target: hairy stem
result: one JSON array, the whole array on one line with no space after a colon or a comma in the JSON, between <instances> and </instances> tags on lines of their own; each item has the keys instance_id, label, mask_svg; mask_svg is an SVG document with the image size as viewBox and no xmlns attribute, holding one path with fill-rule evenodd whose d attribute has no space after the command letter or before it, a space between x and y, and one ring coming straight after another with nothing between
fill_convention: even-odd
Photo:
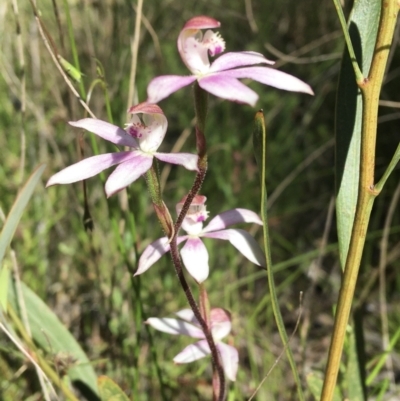
<instances>
[{"instance_id":1,"label":"hairy stem","mask_svg":"<svg viewBox=\"0 0 400 401\"><path fill-rule=\"evenodd\" d=\"M218 351L215 344L210 328L202 315L184 275L182 268L182 263L180 259L177 244L177 237L179 230L191 204L194 198L198 193L204 180L207 169L207 160L206 141L204 133L207 110L207 93L200 88L196 82L194 88L194 92L196 116L196 140L197 152L199 157L198 164L198 170L192 187L187 196L181 211L174 226L174 233L170 236L171 242L170 246L172 258L176 272L189 304L203 331L208 344L210 348L213 366L213 371L217 373L219 388L217 400L222 401L225 399L225 378ZM213 385L216 381L213 377Z\"/></svg>"}]
</instances>

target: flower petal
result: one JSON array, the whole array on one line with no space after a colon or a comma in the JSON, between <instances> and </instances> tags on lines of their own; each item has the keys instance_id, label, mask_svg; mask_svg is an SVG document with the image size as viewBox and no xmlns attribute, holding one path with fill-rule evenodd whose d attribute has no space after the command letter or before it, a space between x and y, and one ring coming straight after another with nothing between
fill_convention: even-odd
<instances>
[{"instance_id":1,"label":"flower petal","mask_svg":"<svg viewBox=\"0 0 400 401\"><path fill-rule=\"evenodd\" d=\"M105 189L108 198L109 197L119 191L126 187L139 178L143 174L150 169L154 158L150 155L142 154L144 153L135 152L135 157L127 161L120 164L109 177L106 182Z\"/></svg>"},{"instance_id":2,"label":"flower petal","mask_svg":"<svg viewBox=\"0 0 400 401\"><path fill-rule=\"evenodd\" d=\"M181 254L183 262L190 275L199 283L201 283L206 280L209 274L209 267L208 262L209 256L206 248L202 241L198 238L189 238L184 246L181 250Z\"/></svg>"},{"instance_id":3,"label":"flower petal","mask_svg":"<svg viewBox=\"0 0 400 401\"><path fill-rule=\"evenodd\" d=\"M186 347L184 350L174 357L173 361L178 364L189 363L202 358L206 356L211 353L210 349L206 340L202 340L197 342Z\"/></svg>"},{"instance_id":4,"label":"flower petal","mask_svg":"<svg viewBox=\"0 0 400 401\"><path fill-rule=\"evenodd\" d=\"M223 368L226 376L230 380L235 382L236 378L238 368L238 364L239 358L237 349L232 346L225 344L221 342L217 342L216 346L220 353Z\"/></svg>"},{"instance_id":5,"label":"flower petal","mask_svg":"<svg viewBox=\"0 0 400 401\"><path fill-rule=\"evenodd\" d=\"M140 275L146 271L156 262L160 259L162 255L163 255L170 250L169 240L166 236L155 241L146 247L141 256L138 264L138 268L134 276ZM186 240L187 236L181 236L177 238L177 243L179 244Z\"/></svg>"},{"instance_id":6,"label":"flower petal","mask_svg":"<svg viewBox=\"0 0 400 401\"><path fill-rule=\"evenodd\" d=\"M240 103L244 103L253 106L255 105L258 99L258 95L252 90L238 80L227 75L231 71L222 71L224 72L215 73L206 76L198 80L199 86L210 93L218 97Z\"/></svg>"},{"instance_id":7,"label":"flower petal","mask_svg":"<svg viewBox=\"0 0 400 401\"><path fill-rule=\"evenodd\" d=\"M175 314L181 319L194 324L198 324L197 320L194 315L193 311L191 309L187 308L177 312Z\"/></svg>"},{"instance_id":8,"label":"flower petal","mask_svg":"<svg viewBox=\"0 0 400 401\"><path fill-rule=\"evenodd\" d=\"M184 76L169 75L165 76L160 76L153 79L149 84L147 88L147 93L148 97L147 102L152 103L157 103L183 87L188 85L194 82L197 78L194 76Z\"/></svg>"},{"instance_id":9,"label":"flower petal","mask_svg":"<svg viewBox=\"0 0 400 401\"><path fill-rule=\"evenodd\" d=\"M157 114L164 115L164 114L162 110L158 105L149 103L147 102L143 102L136 105L132 106L128 109L128 113L133 114L137 114L141 113L148 114Z\"/></svg>"},{"instance_id":10,"label":"flower petal","mask_svg":"<svg viewBox=\"0 0 400 401\"><path fill-rule=\"evenodd\" d=\"M256 240L247 232L243 230L239 229L229 229L203 234L202 236L210 238L215 238L220 239L227 240L244 255L247 259L256 264L263 267L266 267L265 260L265 256Z\"/></svg>"},{"instance_id":11,"label":"flower petal","mask_svg":"<svg viewBox=\"0 0 400 401\"><path fill-rule=\"evenodd\" d=\"M186 30L187 29L197 29L195 30L204 29L209 29L216 28L220 27L221 23L213 18L206 16L196 16L187 21L182 29L182 31Z\"/></svg>"},{"instance_id":12,"label":"flower petal","mask_svg":"<svg viewBox=\"0 0 400 401\"><path fill-rule=\"evenodd\" d=\"M255 223L261 225L263 224L262 221L258 215L252 211L247 209L238 208L226 211L214 217L209 223L202 231L204 233L223 229L234 224L241 223Z\"/></svg>"},{"instance_id":13,"label":"flower petal","mask_svg":"<svg viewBox=\"0 0 400 401\"><path fill-rule=\"evenodd\" d=\"M46 187L57 184L67 184L83 180L91 177L114 165L127 161L135 157L134 152L130 151L125 152L111 153L94 156L87 158L64 169L52 176L47 182Z\"/></svg>"},{"instance_id":14,"label":"flower petal","mask_svg":"<svg viewBox=\"0 0 400 401\"><path fill-rule=\"evenodd\" d=\"M181 320L170 318L149 318L145 322L157 330L174 335L178 335L180 334L189 336L195 338L204 338L204 334L201 329L187 322Z\"/></svg>"},{"instance_id":15,"label":"flower petal","mask_svg":"<svg viewBox=\"0 0 400 401\"><path fill-rule=\"evenodd\" d=\"M141 128L141 134L142 136L138 139L140 148L143 152L153 154L157 151L163 140L165 136L167 129L167 121L165 117L166 116L153 114L154 115L142 115L148 118L143 118L144 122L146 119L149 124Z\"/></svg>"},{"instance_id":16,"label":"flower petal","mask_svg":"<svg viewBox=\"0 0 400 401\"><path fill-rule=\"evenodd\" d=\"M135 139L126 132L126 131L119 127L104 121L90 118L86 118L73 122L69 122L70 125L84 129L95 134L100 137L113 143L117 145L126 146L133 148L138 148L138 145Z\"/></svg>"},{"instance_id":17,"label":"flower petal","mask_svg":"<svg viewBox=\"0 0 400 401\"><path fill-rule=\"evenodd\" d=\"M224 321L226 322L221 322L215 323L211 322L212 324L212 330L211 328L213 338L218 341L225 337L230 333L232 326L231 322L229 321Z\"/></svg>"},{"instance_id":18,"label":"flower petal","mask_svg":"<svg viewBox=\"0 0 400 401\"><path fill-rule=\"evenodd\" d=\"M217 72L243 66L246 66L263 63L268 64L274 64L274 62L267 59L260 53L248 51L241 52L231 52L224 54L219 57L211 64L209 72Z\"/></svg>"},{"instance_id":19,"label":"flower petal","mask_svg":"<svg viewBox=\"0 0 400 401\"><path fill-rule=\"evenodd\" d=\"M210 312L210 319L213 324L216 324L224 322L231 322L231 315L226 309L220 308L212 308Z\"/></svg>"},{"instance_id":20,"label":"flower petal","mask_svg":"<svg viewBox=\"0 0 400 401\"><path fill-rule=\"evenodd\" d=\"M299 79L291 75L275 69L266 67L243 67L245 68L240 68L223 72L223 74L229 77L240 78L249 78L261 83L281 89L296 92L303 92L312 95L314 94L310 86Z\"/></svg>"},{"instance_id":21,"label":"flower petal","mask_svg":"<svg viewBox=\"0 0 400 401\"><path fill-rule=\"evenodd\" d=\"M194 154L186 153L155 153L154 156L160 160L168 163L181 165L187 169L193 171L198 171L197 162L198 164L198 156Z\"/></svg>"},{"instance_id":22,"label":"flower petal","mask_svg":"<svg viewBox=\"0 0 400 401\"><path fill-rule=\"evenodd\" d=\"M146 247L141 256L138 264L138 268L134 276L140 275L146 271L156 262L160 259L162 255L163 255L170 250L170 245L168 237L164 237L158 239Z\"/></svg>"}]
</instances>

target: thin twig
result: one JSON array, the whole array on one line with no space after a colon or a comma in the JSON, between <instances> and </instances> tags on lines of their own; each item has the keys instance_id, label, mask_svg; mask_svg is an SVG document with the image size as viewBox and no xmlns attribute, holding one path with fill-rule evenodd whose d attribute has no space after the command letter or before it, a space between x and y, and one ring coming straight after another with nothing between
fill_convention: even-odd
<instances>
[{"instance_id":1,"label":"thin twig","mask_svg":"<svg viewBox=\"0 0 400 401\"><path fill-rule=\"evenodd\" d=\"M150 22L142 12L141 18L144 26L147 30L151 37L153 41L155 53L160 60L162 60L162 53L159 39L157 34ZM135 12L137 12L137 7L134 3L132 6Z\"/></svg>"},{"instance_id":2,"label":"thin twig","mask_svg":"<svg viewBox=\"0 0 400 401\"><path fill-rule=\"evenodd\" d=\"M339 52L319 55L317 56L303 57L301 58L297 56L287 55L283 53L277 49L269 43L266 43L265 46L268 51L276 57L278 57L280 61L284 61L285 63L300 64L306 64L322 62L331 60L336 59L340 59L342 56L342 52Z\"/></svg>"},{"instance_id":3,"label":"thin twig","mask_svg":"<svg viewBox=\"0 0 400 401\"><path fill-rule=\"evenodd\" d=\"M129 82L129 87L127 103L127 108L128 110L134 100L137 63L138 52L140 39L140 31L142 14L143 0L138 0L136 15L134 36L131 45L132 54L130 75Z\"/></svg>"},{"instance_id":4,"label":"thin twig","mask_svg":"<svg viewBox=\"0 0 400 401\"><path fill-rule=\"evenodd\" d=\"M252 5L252 0L245 0L245 7L246 17L249 23L251 29L253 33L257 33L258 31L258 27L254 18L253 10Z\"/></svg>"},{"instance_id":5,"label":"thin twig","mask_svg":"<svg viewBox=\"0 0 400 401\"><path fill-rule=\"evenodd\" d=\"M327 150L334 145L335 141L333 137L332 139L328 141L323 145L314 151L301 163L278 185L267 201L267 205L268 209L274 204L277 199L281 194L287 187L298 175L302 171Z\"/></svg>"},{"instance_id":6,"label":"thin twig","mask_svg":"<svg viewBox=\"0 0 400 401\"><path fill-rule=\"evenodd\" d=\"M40 34L44 43L46 47L49 52L52 59L57 68L64 79L67 85L78 100L84 108L92 118L97 118L94 114L83 99L81 97L75 88L60 64L57 56L54 52L52 47L49 43L49 40L44 31L44 27L43 27L39 16L36 8L33 2L33 0L29 0L33 8L34 15L39 29Z\"/></svg>"}]
</instances>

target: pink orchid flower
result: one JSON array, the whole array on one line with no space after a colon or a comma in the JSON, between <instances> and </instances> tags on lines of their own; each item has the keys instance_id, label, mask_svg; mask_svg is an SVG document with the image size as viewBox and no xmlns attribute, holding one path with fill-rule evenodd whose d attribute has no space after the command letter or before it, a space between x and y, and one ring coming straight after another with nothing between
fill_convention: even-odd
<instances>
[{"instance_id":1,"label":"pink orchid flower","mask_svg":"<svg viewBox=\"0 0 400 401\"><path fill-rule=\"evenodd\" d=\"M258 99L258 95L238 80L246 78L252 79L261 83L285 90L313 94L311 87L294 76L271 68L253 65L260 64L274 64L274 62L266 59L262 54L254 52L232 52L224 54L210 64L208 55L213 56L220 54L225 50L225 43L221 36L209 29L220 27L220 22L207 16L200 16L190 19L184 26L178 38L178 49L183 61L191 72L192 76L182 76L170 75L157 77L152 80L147 89L149 103L157 103L179 89L192 83L197 80L200 87L206 91L218 97L236 102L248 104L254 106ZM208 29L203 36L201 29Z\"/></svg>"},{"instance_id":2,"label":"pink orchid flower","mask_svg":"<svg viewBox=\"0 0 400 401\"><path fill-rule=\"evenodd\" d=\"M259 245L251 235L242 229L226 229L228 226L239 223L254 223L262 225L262 222L256 213L246 209L233 209L222 213L213 218L207 226L203 228L203 222L208 218L208 213L205 206L206 196L197 195L193 201L187 214L183 222L182 227L189 235L178 236L177 241L178 245L186 240L186 243L180 251L184 265L191 276L199 283L203 282L209 276L209 267L208 262L209 256L206 248L201 238L203 237L227 240L245 256L249 260L257 265L265 267L265 257ZM161 256L170 250L169 238L163 237L150 244L144 251L139 260L138 270L135 275L141 274L148 270ZM177 205L177 213L179 214L184 202L185 198Z\"/></svg>"},{"instance_id":3,"label":"pink orchid flower","mask_svg":"<svg viewBox=\"0 0 400 401\"><path fill-rule=\"evenodd\" d=\"M197 170L198 155L183 153L162 153L156 152L165 137L168 124L165 116L161 109L155 104L142 103L132 107L127 111L132 115L131 120L125 130L107 122L90 118L68 123L73 126L85 129L117 145L130 147L132 150L99 155L87 158L64 169L51 177L47 183L46 187L57 184L68 184L89 178L114 165L119 165L106 181L105 190L108 197L128 186L151 168L154 157L165 162L181 165L190 170ZM137 115L142 113L142 119Z\"/></svg>"},{"instance_id":4,"label":"pink orchid flower","mask_svg":"<svg viewBox=\"0 0 400 401\"><path fill-rule=\"evenodd\" d=\"M149 318L145 323L160 331L175 335L183 334L201 340L188 346L172 360L178 364L189 363L202 358L211 353L210 349L198 322L191 309L185 309L175 313L181 320L170 318ZM224 343L219 341L231 332L231 318L229 313L221 308L213 308L210 312L210 322L212 335L221 358L221 362L226 376L230 381L235 381L238 368L238 353L237 349L230 345Z\"/></svg>"}]
</instances>

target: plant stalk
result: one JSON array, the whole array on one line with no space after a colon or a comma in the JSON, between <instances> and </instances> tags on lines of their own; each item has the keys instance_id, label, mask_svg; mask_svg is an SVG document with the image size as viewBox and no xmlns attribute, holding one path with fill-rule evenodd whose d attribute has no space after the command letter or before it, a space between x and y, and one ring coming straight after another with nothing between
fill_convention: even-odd
<instances>
[{"instance_id":1,"label":"plant stalk","mask_svg":"<svg viewBox=\"0 0 400 401\"><path fill-rule=\"evenodd\" d=\"M334 394L345 337L357 280L371 212L374 201L379 192L375 190L374 181L375 153L379 97L396 22L400 4L395 0L382 0L381 16L377 39L369 77L358 83L362 93L363 107L361 142L360 175L357 204L354 223L337 306L333 331L322 392L321 401L331 401Z\"/></svg>"}]
</instances>

